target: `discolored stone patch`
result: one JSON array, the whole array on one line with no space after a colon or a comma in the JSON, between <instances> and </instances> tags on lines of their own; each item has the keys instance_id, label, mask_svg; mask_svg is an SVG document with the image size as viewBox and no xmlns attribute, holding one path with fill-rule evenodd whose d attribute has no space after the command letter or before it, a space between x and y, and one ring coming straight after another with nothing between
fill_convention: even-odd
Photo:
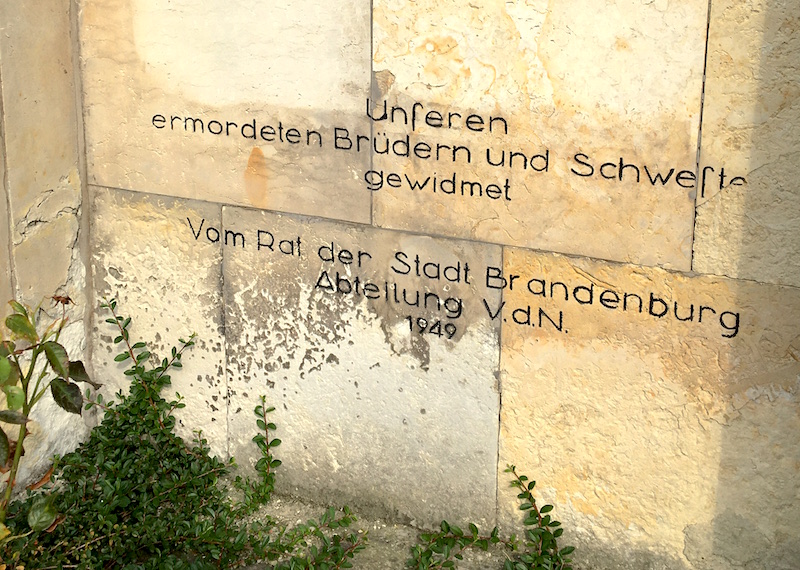
<instances>
[{"instance_id":1,"label":"discolored stone patch","mask_svg":"<svg viewBox=\"0 0 800 570\"><path fill-rule=\"evenodd\" d=\"M500 263L500 249L494 246L420 236L295 216L225 207L222 220L224 233L233 236L224 249L224 269L229 407L230 452L244 465L256 460L253 409L262 394L277 409L274 416L282 443L276 454L284 461L279 486L285 491L301 491L334 503L348 502L405 519L434 524L443 516L493 523L495 510L498 395L496 382L499 329L482 308L484 293L479 274L487 264ZM500 295L489 292L489 301L495 305Z\"/></svg>"},{"instance_id":2,"label":"discolored stone patch","mask_svg":"<svg viewBox=\"0 0 800 570\"><path fill-rule=\"evenodd\" d=\"M207 240L215 234L207 229L219 225L221 214L219 205L92 187L92 267L97 298L118 298L118 314L132 318L130 329L132 342L145 341L156 359L170 358L169 349L196 332L196 345L185 352L182 370L175 369L171 371L172 386L163 395L169 399L176 392L183 396L186 407L175 411L178 422L175 431L187 440L199 429L215 454L225 457L227 452L225 349L221 278L222 250L221 243ZM98 306L95 310L95 322L92 332L92 362L96 379L103 383L106 400L119 390L127 390L128 380L123 374L129 363L116 364L113 359L124 347L112 344L118 330L103 321L111 315Z\"/></svg>"}]
</instances>

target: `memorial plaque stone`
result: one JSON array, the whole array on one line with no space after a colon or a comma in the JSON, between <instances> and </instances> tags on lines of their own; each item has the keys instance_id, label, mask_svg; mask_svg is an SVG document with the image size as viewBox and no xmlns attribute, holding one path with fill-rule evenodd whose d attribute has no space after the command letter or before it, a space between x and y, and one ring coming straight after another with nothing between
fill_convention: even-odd
<instances>
[{"instance_id":1,"label":"memorial plaque stone","mask_svg":"<svg viewBox=\"0 0 800 570\"><path fill-rule=\"evenodd\" d=\"M200 10L196 2L148 0L105 0L85 4L81 19L89 182L113 187L366 222L370 221L370 199L358 181L359 173L368 168L369 154L346 154L333 147L333 132L337 126L358 124L369 87L370 53L369 1L343 0L322 3L308 0L280 4L220 1L204 2Z\"/></svg>"},{"instance_id":2,"label":"memorial plaque stone","mask_svg":"<svg viewBox=\"0 0 800 570\"><path fill-rule=\"evenodd\" d=\"M695 165L702 85L707 2L535 2L462 4L454 1L380 1L375 2L373 55L376 81L369 107L378 151L373 167L385 181L375 195L375 221L379 225L680 269L690 269L694 198L698 184ZM410 157L397 156L409 135ZM396 173L395 185L388 181L389 172Z\"/></svg>"},{"instance_id":3,"label":"memorial plaque stone","mask_svg":"<svg viewBox=\"0 0 800 570\"><path fill-rule=\"evenodd\" d=\"M254 422L252 411L262 394L277 408L275 419L282 444L277 453L284 461L278 488L289 491L297 488L338 504L349 501L389 510L397 516L436 525L442 516L493 523L495 514L497 423L499 404L497 381L499 323L490 319L483 308L480 269L501 262L499 247L225 206L223 216L224 231L241 237L225 246L224 269L229 395L230 452L244 464L258 453L251 441ZM489 292L491 304L499 302L499 292Z\"/></svg>"}]
</instances>

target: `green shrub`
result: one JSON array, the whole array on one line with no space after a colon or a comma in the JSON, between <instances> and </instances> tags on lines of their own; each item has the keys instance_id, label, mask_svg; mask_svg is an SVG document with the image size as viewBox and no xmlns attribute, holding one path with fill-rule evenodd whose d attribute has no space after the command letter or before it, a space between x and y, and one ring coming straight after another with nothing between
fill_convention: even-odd
<instances>
[{"instance_id":1,"label":"green shrub","mask_svg":"<svg viewBox=\"0 0 800 570\"><path fill-rule=\"evenodd\" d=\"M0 427L0 468L10 473L0 501L0 540L10 536L10 531L5 524L8 507L16 481L16 477L24 451L24 443L28 434L27 424L34 408L49 391L57 404L68 412L80 415L83 403L80 389L76 382L84 382L100 387L90 380L81 361L71 361L64 346L59 343L61 334L67 322L65 306L73 301L68 297L54 296L52 301L61 305L62 317L45 323L40 320L41 304L33 309L13 300L9 302L13 312L4 321L10 336L8 340L0 335L0 388L5 396L5 409L0 410L0 420L6 423L19 426L16 440L10 440L4 430ZM57 516L53 506L53 498L35 500L28 508L28 526L36 532L51 527Z\"/></svg>"},{"instance_id":2,"label":"green shrub","mask_svg":"<svg viewBox=\"0 0 800 570\"><path fill-rule=\"evenodd\" d=\"M182 355L194 343L191 337L153 367L148 364L154 358L143 343L130 344L128 330L131 320L116 315L116 303L112 300L104 305L113 315L107 320L119 330L115 342L125 347L115 360L132 364L125 374L131 378L129 394L119 394L119 404L91 399L87 390L87 408L100 405L105 413L102 423L92 431L88 441L59 461L51 482L27 500L10 504L7 522L11 534L0 549L2 561L28 569L69 567L94 570L104 568L229 568L260 560L270 561L275 569L290 570L310 568L327 570L350 567L350 558L365 546L366 534L345 531L355 519L347 508L339 512L329 508L319 520L288 529L269 519L247 523L246 516L270 498L279 461L271 453L280 441L269 436L277 427L266 418L273 408L256 407L258 434L254 439L263 456L257 465L258 482L237 478L234 484L244 492L244 500L234 503L222 482L234 466L210 455L207 442L198 435L190 446L174 434L174 411L185 406L180 400L166 400L161 393L170 383L169 370L180 367ZM25 522L33 505L46 501L59 516L49 530L30 530Z\"/></svg>"},{"instance_id":3,"label":"green shrub","mask_svg":"<svg viewBox=\"0 0 800 570\"><path fill-rule=\"evenodd\" d=\"M477 525L470 523L467 532L443 520L439 531L421 534L421 542L411 548L411 558L407 560L406 568L416 570L438 570L448 568L457 568L457 562L463 558L462 552L467 549L476 548L485 551L492 545L500 544L513 553L505 561L503 570L573 570L569 556L575 548L570 546L559 548L556 540L564 533L560 522L551 517L552 505L538 506L532 492L536 483L524 475L518 475L515 466L509 464L505 471L512 474L511 486L520 490L517 496L521 502L519 508L526 512L524 538L521 546L515 534L508 539L501 538L496 526L488 536L481 535Z\"/></svg>"}]
</instances>

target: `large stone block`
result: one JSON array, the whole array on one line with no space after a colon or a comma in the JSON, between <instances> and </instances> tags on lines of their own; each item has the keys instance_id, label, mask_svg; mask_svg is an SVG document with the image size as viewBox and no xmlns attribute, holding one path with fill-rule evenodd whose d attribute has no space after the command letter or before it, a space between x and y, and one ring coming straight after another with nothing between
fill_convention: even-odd
<instances>
[{"instance_id":1,"label":"large stone block","mask_svg":"<svg viewBox=\"0 0 800 570\"><path fill-rule=\"evenodd\" d=\"M797 76L800 48L800 37L795 6L790 3L767 0L750 0L743 2L713 1L709 32L708 65L704 104L701 156L702 162L723 164L729 174L723 184L711 186L698 199L693 270L761 281L800 286L800 156L800 87ZM729 175L733 172L742 173L742 179L735 180Z\"/></svg>"},{"instance_id":2,"label":"large stone block","mask_svg":"<svg viewBox=\"0 0 800 570\"><path fill-rule=\"evenodd\" d=\"M84 270L80 254L74 251L78 239L81 192L78 146L79 131L73 56L74 48L69 4L55 0L36 0L29 2L4 2L0 8L0 61L2 129L5 155L4 198L9 209L8 229L11 246L9 263L15 268L16 296L35 306L45 297L57 293L70 295L78 303L78 311L70 310L73 320L81 320L85 303L83 298Z\"/></svg>"},{"instance_id":3,"label":"large stone block","mask_svg":"<svg viewBox=\"0 0 800 570\"><path fill-rule=\"evenodd\" d=\"M384 152L388 134L389 154L376 154L374 169L384 172L384 184L375 194L375 220L378 225L672 268L690 269L694 202L697 186L695 169L708 4L705 0L678 2L599 2L557 1L460 3L453 1L378 1L374 10L374 86L370 111L378 152ZM404 145L408 134L410 151Z\"/></svg>"},{"instance_id":4,"label":"large stone block","mask_svg":"<svg viewBox=\"0 0 800 570\"><path fill-rule=\"evenodd\" d=\"M92 187L92 265L98 302L103 296L118 298L118 314L132 317L131 338L144 341L158 358L169 357L170 348L197 332L196 345L186 352L182 370L172 370L172 388L164 397L173 397L175 391L184 397L185 408L176 411L178 433L189 440L195 430L202 430L213 451L223 457L227 455L226 386L221 274L222 252L220 243L206 239L211 227L220 227L220 205L137 194L131 192ZM124 347L111 342L118 333L114 326L104 322L110 315L106 310L97 308L92 336L94 373L108 395L127 389L128 379L122 374L129 364L117 364L112 360Z\"/></svg>"},{"instance_id":5,"label":"large stone block","mask_svg":"<svg viewBox=\"0 0 800 570\"><path fill-rule=\"evenodd\" d=\"M198 9L196 2L152 0L105 0L84 5L81 24L89 182L115 187L366 222L370 220L370 194L358 182L358 175L369 163L369 153L348 156L334 148L334 128L353 125L353 117L361 112L369 87L370 53L369 1L343 0L323 3L301 0L282 3L210 1Z\"/></svg>"},{"instance_id":6,"label":"large stone block","mask_svg":"<svg viewBox=\"0 0 800 570\"><path fill-rule=\"evenodd\" d=\"M492 523L495 517L498 398L497 387L499 328L486 314L478 269L500 261L500 247L436 238L225 206L221 231L230 238L224 249L225 317L228 348L230 452L244 465L259 457L251 440L257 431L252 411L262 394L277 409L274 415L282 445L275 451L282 460L279 488L336 504L349 502L422 523L437 524L442 517ZM496 306L500 295L491 291L489 302Z\"/></svg>"},{"instance_id":7,"label":"large stone block","mask_svg":"<svg viewBox=\"0 0 800 570\"><path fill-rule=\"evenodd\" d=\"M800 295L799 289L678 273L512 249L504 255L503 325L501 367L502 408L499 470L512 462L538 482L540 496L556 504L555 514L567 527L566 540L581 545L579 557L588 569L637 568L630 560L648 561L648 568L791 568L799 558L800 530L800 405L799 401ZM514 520L515 495L505 490L500 497L504 523ZM489 282L502 286L500 277Z\"/></svg>"}]
</instances>

